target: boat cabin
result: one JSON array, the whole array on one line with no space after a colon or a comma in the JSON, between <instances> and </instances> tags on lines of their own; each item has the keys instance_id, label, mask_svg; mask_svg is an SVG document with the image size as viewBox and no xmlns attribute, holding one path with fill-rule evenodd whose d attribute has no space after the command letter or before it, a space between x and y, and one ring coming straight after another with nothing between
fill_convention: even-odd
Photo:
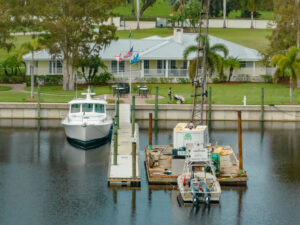
<instances>
[{"instance_id":1,"label":"boat cabin","mask_svg":"<svg viewBox=\"0 0 300 225\"><path fill-rule=\"evenodd\" d=\"M70 104L69 113L70 115L87 114L105 114L106 112L106 107L107 101L94 99L92 101L86 102L86 100L81 101L79 100L74 100L68 103Z\"/></svg>"}]
</instances>

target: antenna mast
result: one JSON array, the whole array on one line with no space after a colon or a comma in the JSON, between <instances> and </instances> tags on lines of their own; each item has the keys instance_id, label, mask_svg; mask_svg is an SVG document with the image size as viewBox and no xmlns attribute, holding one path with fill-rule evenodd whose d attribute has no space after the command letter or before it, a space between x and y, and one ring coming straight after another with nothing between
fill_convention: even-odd
<instances>
[{"instance_id":1,"label":"antenna mast","mask_svg":"<svg viewBox=\"0 0 300 225\"><path fill-rule=\"evenodd\" d=\"M207 95L206 84L207 72L206 68L207 48L208 33L209 23L209 16L210 0L201 0L200 16L199 21L199 33L197 50L196 67L196 72L194 80L194 86L193 105L191 123L195 126L199 124L203 125L203 108ZM203 37L202 35L202 26L203 16L205 16L206 23L205 25L206 27L205 32ZM199 68L200 62L200 51L202 51L202 60L201 69ZM202 96L201 97L200 109L199 106L198 97ZM199 93L200 91L201 89L201 93ZM206 3L206 5L203 4Z\"/></svg>"}]
</instances>

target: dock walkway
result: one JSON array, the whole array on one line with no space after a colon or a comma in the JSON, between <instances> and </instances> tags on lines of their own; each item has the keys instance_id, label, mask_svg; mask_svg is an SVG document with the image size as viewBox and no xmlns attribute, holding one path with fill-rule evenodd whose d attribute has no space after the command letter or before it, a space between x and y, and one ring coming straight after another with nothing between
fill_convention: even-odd
<instances>
[{"instance_id":1,"label":"dock walkway","mask_svg":"<svg viewBox=\"0 0 300 225\"><path fill-rule=\"evenodd\" d=\"M112 137L110 157L108 172L108 186L136 187L140 187L141 178L140 174L140 170L139 139L139 135L138 126L139 125L135 124L135 132L134 137L131 136L132 130L130 119L130 104L119 104L120 120L119 118L120 124L118 132L118 148L117 165L113 165L114 157L114 134ZM133 166L132 159L133 161L132 152L132 143L136 141L136 175L137 176L133 177Z\"/></svg>"}]
</instances>

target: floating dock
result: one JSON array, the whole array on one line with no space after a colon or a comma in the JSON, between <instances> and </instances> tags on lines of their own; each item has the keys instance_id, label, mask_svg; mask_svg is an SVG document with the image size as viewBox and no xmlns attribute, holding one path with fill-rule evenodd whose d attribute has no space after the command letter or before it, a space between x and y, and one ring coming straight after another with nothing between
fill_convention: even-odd
<instances>
[{"instance_id":1,"label":"floating dock","mask_svg":"<svg viewBox=\"0 0 300 225\"><path fill-rule=\"evenodd\" d=\"M185 160L184 158L177 158L172 155L172 147L167 145L153 145L150 150L147 145L144 150L145 150L145 163L146 173L149 184L154 185L177 185L177 177L182 173ZM217 178L221 185L228 185L243 186L247 184L248 178L246 172L240 173L239 168L239 162L237 159L236 155L231 146L214 146L214 148L222 149L223 153L220 153L220 172Z\"/></svg>"},{"instance_id":2,"label":"floating dock","mask_svg":"<svg viewBox=\"0 0 300 225\"><path fill-rule=\"evenodd\" d=\"M120 104L120 121L117 138L118 142L117 158L116 162L118 163L114 164L114 156L115 158L114 149L114 141L115 135L112 136L111 149L109 161L108 174L108 186L128 187L140 187L141 183L140 167L139 142L139 133L138 126L139 125L135 124L135 132L132 138L132 127L130 121L130 104ZM132 154L133 147L133 143L137 144L136 145L136 149L134 152L137 154ZM134 168L134 161L136 162L136 166Z\"/></svg>"}]
</instances>

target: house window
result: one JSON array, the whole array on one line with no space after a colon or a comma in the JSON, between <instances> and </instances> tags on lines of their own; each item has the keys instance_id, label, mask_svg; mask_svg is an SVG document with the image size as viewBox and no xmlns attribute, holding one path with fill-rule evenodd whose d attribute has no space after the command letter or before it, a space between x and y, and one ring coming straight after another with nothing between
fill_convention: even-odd
<instances>
[{"instance_id":1,"label":"house window","mask_svg":"<svg viewBox=\"0 0 300 225\"><path fill-rule=\"evenodd\" d=\"M162 73L163 63L163 61L161 60L157 60L157 72L158 74Z\"/></svg>"},{"instance_id":2,"label":"house window","mask_svg":"<svg viewBox=\"0 0 300 225\"><path fill-rule=\"evenodd\" d=\"M113 73L117 73L118 63L117 61L111 61L111 68ZM124 72L125 70L125 65L124 61L120 61L122 62L119 62L119 72Z\"/></svg>"},{"instance_id":3,"label":"house window","mask_svg":"<svg viewBox=\"0 0 300 225\"><path fill-rule=\"evenodd\" d=\"M62 74L62 63L59 61L49 61L49 65L48 63L49 67L48 70L49 74Z\"/></svg>"},{"instance_id":4,"label":"house window","mask_svg":"<svg viewBox=\"0 0 300 225\"><path fill-rule=\"evenodd\" d=\"M187 69L187 61L184 61L183 64L183 69Z\"/></svg>"},{"instance_id":5,"label":"house window","mask_svg":"<svg viewBox=\"0 0 300 225\"><path fill-rule=\"evenodd\" d=\"M171 69L176 69L176 61L175 60L171 60Z\"/></svg>"},{"instance_id":6,"label":"house window","mask_svg":"<svg viewBox=\"0 0 300 225\"><path fill-rule=\"evenodd\" d=\"M149 75L149 60L144 60L144 73L147 75Z\"/></svg>"},{"instance_id":7,"label":"house window","mask_svg":"<svg viewBox=\"0 0 300 225\"><path fill-rule=\"evenodd\" d=\"M251 61L240 61L241 68L252 68L253 66L253 62Z\"/></svg>"}]
</instances>

